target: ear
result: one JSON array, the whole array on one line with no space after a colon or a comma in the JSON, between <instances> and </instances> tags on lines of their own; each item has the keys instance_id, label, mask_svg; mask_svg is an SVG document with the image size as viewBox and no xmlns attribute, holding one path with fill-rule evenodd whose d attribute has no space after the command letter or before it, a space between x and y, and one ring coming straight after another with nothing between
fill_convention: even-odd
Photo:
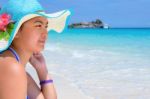
<instances>
[{"instance_id":1,"label":"ear","mask_svg":"<svg viewBox=\"0 0 150 99\"><path fill-rule=\"evenodd\" d=\"M15 39L19 38L20 30L21 29L19 29L14 38Z\"/></svg>"},{"instance_id":2,"label":"ear","mask_svg":"<svg viewBox=\"0 0 150 99\"><path fill-rule=\"evenodd\" d=\"M14 38L16 39L20 37L18 36L17 34Z\"/></svg>"},{"instance_id":3,"label":"ear","mask_svg":"<svg viewBox=\"0 0 150 99\"><path fill-rule=\"evenodd\" d=\"M14 38L17 38L15 39L19 38L23 28L23 24L22 24L19 29Z\"/></svg>"}]
</instances>

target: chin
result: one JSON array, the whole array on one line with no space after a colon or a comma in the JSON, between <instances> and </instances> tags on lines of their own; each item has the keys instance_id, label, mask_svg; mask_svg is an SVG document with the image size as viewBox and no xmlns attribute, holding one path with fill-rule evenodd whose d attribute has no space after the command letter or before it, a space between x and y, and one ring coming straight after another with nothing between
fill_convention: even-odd
<instances>
[{"instance_id":1,"label":"chin","mask_svg":"<svg viewBox=\"0 0 150 99\"><path fill-rule=\"evenodd\" d=\"M39 51L43 51L45 47L44 45L40 46L38 49Z\"/></svg>"},{"instance_id":2,"label":"chin","mask_svg":"<svg viewBox=\"0 0 150 99\"><path fill-rule=\"evenodd\" d=\"M44 50L45 46L45 44L37 44L39 45L35 46L34 51L36 52L40 52Z\"/></svg>"}]
</instances>

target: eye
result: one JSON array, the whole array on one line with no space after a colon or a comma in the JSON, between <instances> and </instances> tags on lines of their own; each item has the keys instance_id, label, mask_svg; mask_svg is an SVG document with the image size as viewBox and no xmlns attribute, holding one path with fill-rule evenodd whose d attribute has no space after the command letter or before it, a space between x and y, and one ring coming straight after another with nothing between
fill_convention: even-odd
<instances>
[{"instance_id":1,"label":"eye","mask_svg":"<svg viewBox=\"0 0 150 99\"><path fill-rule=\"evenodd\" d=\"M42 27L42 25L40 24L38 25L35 26L37 27Z\"/></svg>"}]
</instances>

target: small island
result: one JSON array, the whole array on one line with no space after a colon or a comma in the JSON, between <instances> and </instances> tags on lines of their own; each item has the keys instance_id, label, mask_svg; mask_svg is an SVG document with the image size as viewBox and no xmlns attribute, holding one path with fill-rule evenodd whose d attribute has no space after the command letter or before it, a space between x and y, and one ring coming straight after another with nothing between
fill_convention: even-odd
<instances>
[{"instance_id":1,"label":"small island","mask_svg":"<svg viewBox=\"0 0 150 99\"><path fill-rule=\"evenodd\" d=\"M68 28L107 28L109 27L105 25L100 19L96 19L96 21L88 22L84 22L74 23L69 25Z\"/></svg>"}]
</instances>

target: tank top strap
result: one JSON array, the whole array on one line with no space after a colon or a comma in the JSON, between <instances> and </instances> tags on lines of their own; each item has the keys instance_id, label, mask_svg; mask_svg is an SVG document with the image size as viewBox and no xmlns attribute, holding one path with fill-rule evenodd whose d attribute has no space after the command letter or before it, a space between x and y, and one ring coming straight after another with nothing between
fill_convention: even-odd
<instances>
[{"instance_id":1,"label":"tank top strap","mask_svg":"<svg viewBox=\"0 0 150 99\"><path fill-rule=\"evenodd\" d=\"M12 53L15 57L18 62L20 61L19 55L17 53L13 48L9 47L8 50L12 52Z\"/></svg>"}]
</instances>

